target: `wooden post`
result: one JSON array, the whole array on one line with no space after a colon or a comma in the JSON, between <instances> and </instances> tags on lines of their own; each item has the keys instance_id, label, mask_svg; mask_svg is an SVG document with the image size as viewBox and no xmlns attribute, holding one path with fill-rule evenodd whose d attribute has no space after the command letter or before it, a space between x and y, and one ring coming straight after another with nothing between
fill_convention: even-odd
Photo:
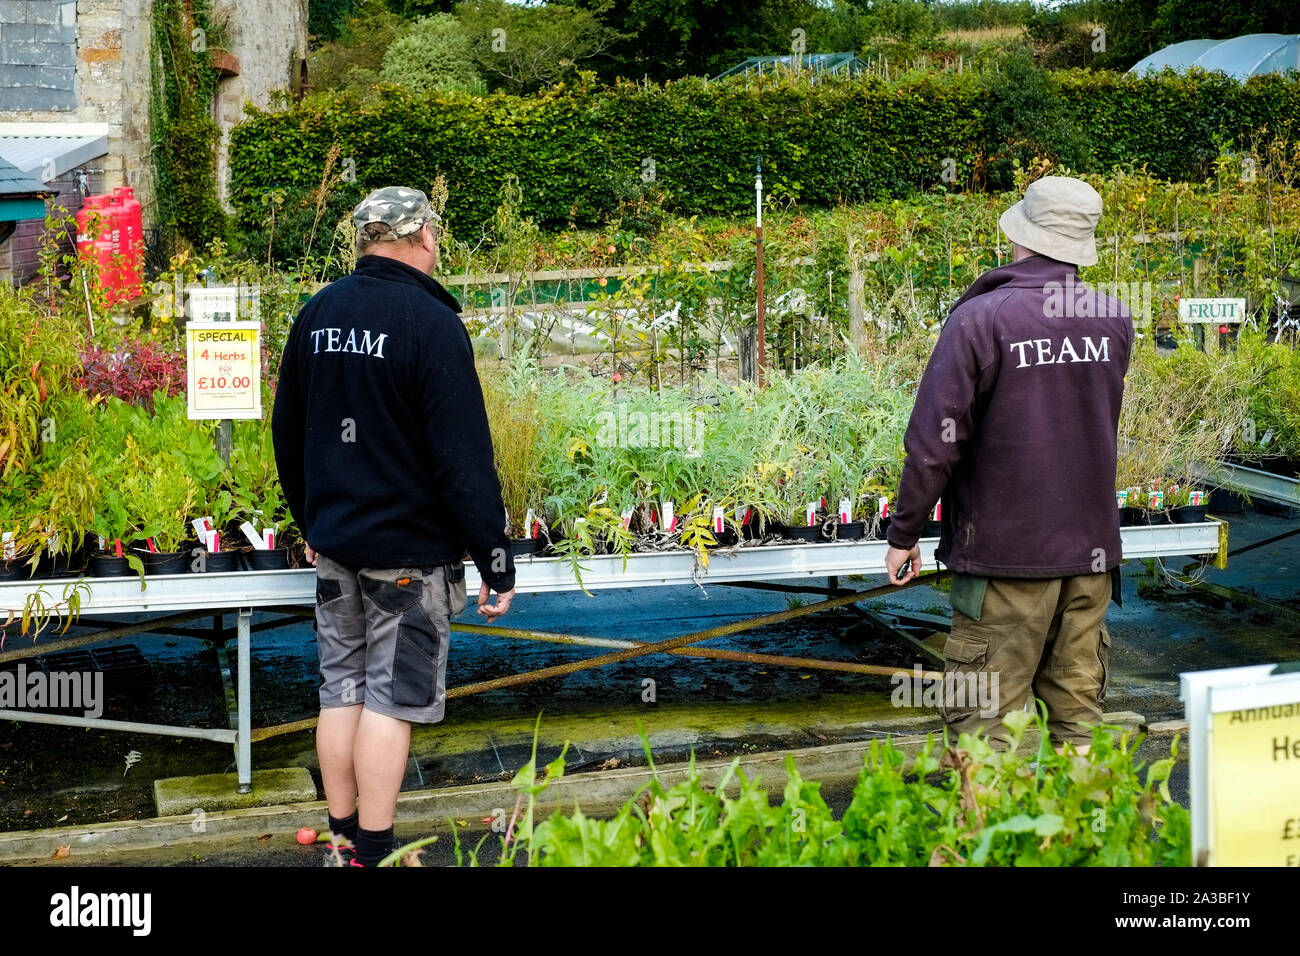
<instances>
[{"instance_id":1,"label":"wooden post","mask_svg":"<svg viewBox=\"0 0 1300 956\"><path fill-rule=\"evenodd\" d=\"M757 385L756 340L756 326L748 325L740 329L738 344L739 372L741 380Z\"/></svg>"},{"instance_id":2,"label":"wooden post","mask_svg":"<svg viewBox=\"0 0 1300 956\"><path fill-rule=\"evenodd\" d=\"M760 388L764 385L765 364L765 313L764 290L764 249L762 227L762 196L761 157L757 157L756 164L756 297L757 376L756 381Z\"/></svg>"},{"instance_id":3,"label":"wooden post","mask_svg":"<svg viewBox=\"0 0 1300 956\"><path fill-rule=\"evenodd\" d=\"M860 352L866 347L866 316L864 300L865 274L860 257L856 253L855 241L850 237L849 244L849 267L850 271L848 289L849 339L853 348Z\"/></svg>"}]
</instances>

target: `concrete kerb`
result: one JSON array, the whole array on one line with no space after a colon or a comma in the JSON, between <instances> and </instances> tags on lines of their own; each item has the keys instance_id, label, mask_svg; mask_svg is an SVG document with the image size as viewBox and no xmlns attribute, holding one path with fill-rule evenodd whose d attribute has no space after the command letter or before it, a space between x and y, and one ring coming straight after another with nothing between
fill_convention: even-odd
<instances>
[{"instance_id":1,"label":"concrete kerb","mask_svg":"<svg viewBox=\"0 0 1300 956\"><path fill-rule=\"evenodd\" d=\"M320 828L326 813L323 800L207 813L200 818L192 814L80 826L0 833L0 863L49 860L60 847L70 847L69 862L103 853L255 838L269 832L291 832L303 827ZM741 756L739 766L749 777L760 776L769 792L779 794L787 780L786 759L789 754L804 777L829 784L855 781L872 742L891 737L898 748L910 754L923 747L928 734L884 734L851 742ZM479 821L502 809L509 815L517 797L508 780L406 793L399 798L396 821L398 825L420 825L431 831L445 830L455 820ZM579 804L586 814L612 813L650 781L652 775L647 767L628 767L570 775L553 784L538 804L541 815ZM1147 731L1153 736L1169 736L1186 730L1180 721L1147 726L1140 715L1129 712L1105 715L1105 719L1132 732ZM731 764L730 758L696 762L706 784L716 784ZM686 776L687 763L658 764L659 777L669 786ZM1029 734L1025 744L1032 746L1036 735Z\"/></svg>"}]
</instances>

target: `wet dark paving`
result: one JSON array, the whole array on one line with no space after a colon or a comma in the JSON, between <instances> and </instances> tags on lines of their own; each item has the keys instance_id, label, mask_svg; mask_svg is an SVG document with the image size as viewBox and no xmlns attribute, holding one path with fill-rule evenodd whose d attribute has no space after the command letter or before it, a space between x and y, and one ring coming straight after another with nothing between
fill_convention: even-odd
<instances>
[{"instance_id":1,"label":"wet dark paving","mask_svg":"<svg viewBox=\"0 0 1300 956\"><path fill-rule=\"evenodd\" d=\"M890 706L888 678L660 656L453 701L443 724L418 731L405 787L414 788L508 778L528 757L535 719L543 712L542 757L547 760L567 738L570 770L594 769L609 759L638 761L640 724L664 759L695 751L711 757L869 737L907 713ZM1124 608L1111 608L1114 662L1108 710L1133 710L1153 720L1179 718L1178 672L1300 658L1299 536L1239 555L1225 572L1208 568L1205 579L1267 598L1298 613L1271 613L1211 596L1152 587L1148 568L1138 561L1125 565ZM152 781L159 777L234 770L230 747L198 741L12 723L0 724L0 831L152 816ZM715 586L706 592L687 587L519 597L505 624L515 627L651 641L791 606L791 595ZM111 702L106 718L225 726L224 696L213 652L193 637L144 636L131 639L149 660L151 683ZM871 632L851 610L841 610L710 642L708 646L908 667L925 662L913 648ZM253 651L254 727L313 716L317 681L314 636L310 622L256 634ZM451 650L449 680L454 686L580 658L595 650L457 633ZM254 766L315 766L314 739L308 731L255 744ZM1300 521L1251 514L1231 516L1233 548L1284 532ZM946 594L919 587L873 603L871 607L947 614ZM305 865L316 865L315 851L282 847ZM843 586L871 587L878 578L840 581ZM1167 565L1181 571L1190 561L1175 557ZM647 680L653 681L654 701L647 701Z\"/></svg>"}]
</instances>

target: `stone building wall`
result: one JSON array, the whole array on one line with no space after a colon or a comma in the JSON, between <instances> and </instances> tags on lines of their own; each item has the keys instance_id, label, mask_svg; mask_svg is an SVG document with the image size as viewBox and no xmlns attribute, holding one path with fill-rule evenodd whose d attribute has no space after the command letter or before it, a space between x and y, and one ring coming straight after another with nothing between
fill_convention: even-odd
<instances>
[{"instance_id":1,"label":"stone building wall","mask_svg":"<svg viewBox=\"0 0 1300 956\"><path fill-rule=\"evenodd\" d=\"M0 0L0 121L63 122L101 122L109 126L109 153L86 170L108 191L122 185L133 186L148 221L153 204L153 178L149 163L151 0ZM231 63L239 72L221 79L213 113L223 132L218 158L218 181L224 199L227 172L226 149L230 128L241 118L245 102L267 106L275 90L288 88L292 62L305 55L307 38L307 0L213 0L213 19L224 31Z\"/></svg>"},{"instance_id":2,"label":"stone building wall","mask_svg":"<svg viewBox=\"0 0 1300 956\"><path fill-rule=\"evenodd\" d=\"M224 77L218 87L214 110L223 137L218 157L218 181L222 202L227 198L228 174L228 144L230 131L242 117L246 102L262 108L270 105L274 91L288 89L292 69L306 56L307 28L307 0L214 0L213 9L214 22L225 24L227 49L238 59L239 75Z\"/></svg>"}]
</instances>

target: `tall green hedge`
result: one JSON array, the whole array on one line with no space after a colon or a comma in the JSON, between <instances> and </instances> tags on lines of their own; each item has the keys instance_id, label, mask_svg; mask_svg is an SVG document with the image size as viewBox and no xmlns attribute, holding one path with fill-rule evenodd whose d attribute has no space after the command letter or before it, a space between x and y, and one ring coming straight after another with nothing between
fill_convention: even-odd
<instances>
[{"instance_id":1,"label":"tall green hedge","mask_svg":"<svg viewBox=\"0 0 1300 956\"><path fill-rule=\"evenodd\" d=\"M397 183L424 188L441 172L450 186L449 216L462 235L492 216L507 174L516 173L524 194L524 213L547 225L599 223L617 208L620 181L639 183L650 159L665 207L680 214L741 213L753 207L753 157L761 153L768 194L810 205L898 197L941 184L946 159L954 162L958 188L980 188L991 157L1006 156L1007 141L1051 155L1054 144L1034 142L1038 129L1064 128L1085 145L1081 171L1107 171L1116 165L1145 165L1161 179L1201 180L1222 146L1247 145L1263 128L1293 136L1300 117L1300 80L1267 75L1241 85L1219 75L1138 79L1129 75L1072 71L1051 74L1051 117L995 108L1016 92L995 76L940 74L888 84L871 75L816 84L790 79L711 83L691 78L673 83L561 86L527 98L498 93L482 99L459 93L417 95L387 87L364 102L341 95L318 95L287 111L254 112L232 135L232 199L246 236L266 249L267 196L283 189L277 229L284 233L283 254L301 252L295 217L310 220L327 153L334 142L355 165L356 182L344 182L332 193L328 215L338 218L370 188Z\"/></svg>"}]
</instances>

